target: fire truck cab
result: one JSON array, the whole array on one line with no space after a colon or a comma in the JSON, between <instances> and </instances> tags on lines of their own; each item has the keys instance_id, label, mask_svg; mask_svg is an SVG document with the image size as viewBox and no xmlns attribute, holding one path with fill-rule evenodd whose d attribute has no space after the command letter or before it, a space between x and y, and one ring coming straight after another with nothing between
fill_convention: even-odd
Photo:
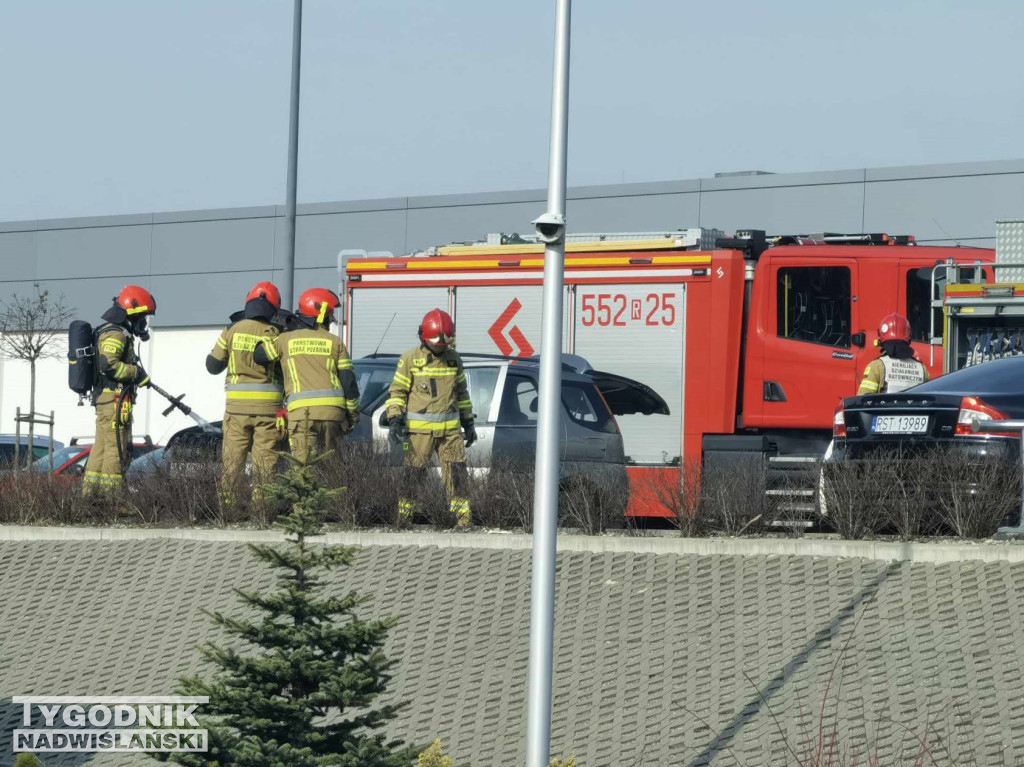
<instances>
[{"instance_id":1,"label":"fire truck cab","mask_svg":"<svg viewBox=\"0 0 1024 767\"><path fill-rule=\"evenodd\" d=\"M771 237L753 229L725 238L719 230L691 229L671 232L574 235L567 237L564 308L564 352L582 355L597 368L647 383L668 402L670 415L630 415L619 418L631 476L640 488L645 472L714 460L760 457L776 464L819 458L830 439L834 407L844 397L854 394L867 363L877 355L874 345L879 320L895 310L908 316L919 357L935 376L942 372L941 341L931 329L942 326L942 295L932 276L937 263L975 264L993 261L992 250L915 245L912 237L825 234ZM345 305L345 336L356 357L379 349L400 352L414 340L416 323L429 308L444 307L455 317L459 350L524 358L535 354L540 335L543 245L527 237L490 235L487 242L442 247L400 258L361 251L342 251L339 261ZM628 512L642 517L666 514L637 492Z\"/></svg>"}]
</instances>

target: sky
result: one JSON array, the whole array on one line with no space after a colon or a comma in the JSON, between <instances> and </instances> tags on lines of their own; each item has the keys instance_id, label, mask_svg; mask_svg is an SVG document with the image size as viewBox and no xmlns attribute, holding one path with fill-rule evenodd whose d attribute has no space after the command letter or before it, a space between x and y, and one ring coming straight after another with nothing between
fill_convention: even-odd
<instances>
[{"instance_id":1,"label":"sky","mask_svg":"<svg viewBox=\"0 0 1024 767\"><path fill-rule=\"evenodd\" d=\"M690 2L686 0L575 0L572 21L568 180L570 186L693 178L749 169L786 172L1023 158L1024 92L1020 86L1024 6L1019 0L799 0ZM0 9L0 221L276 204L285 200L293 0L5 0ZM555 0L304 0L299 203L546 187Z\"/></svg>"}]
</instances>

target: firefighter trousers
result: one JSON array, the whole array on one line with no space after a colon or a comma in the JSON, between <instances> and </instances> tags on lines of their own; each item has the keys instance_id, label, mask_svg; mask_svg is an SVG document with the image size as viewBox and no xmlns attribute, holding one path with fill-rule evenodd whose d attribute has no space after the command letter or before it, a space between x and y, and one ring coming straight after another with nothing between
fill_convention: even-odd
<instances>
[{"instance_id":1,"label":"firefighter trousers","mask_svg":"<svg viewBox=\"0 0 1024 767\"><path fill-rule=\"evenodd\" d=\"M403 444L407 491L399 501L399 520L410 520L415 510L415 503L411 497L415 488L422 485L422 474L431 463L435 452L439 461L450 513L455 516L458 526L468 526L472 523L469 499L464 496L467 475L464 442L461 430L439 434L423 433L408 434Z\"/></svg>"},{"instance_id":2,"label":"firefighter trousers","mask_svg":"<svg viewBox=\"0 0 1024 767\"><path fill-rule=\"evenodd\" d=\"M250 452L252 457L252 496L255 501L262 498L261 486L271 481L278 457L275 449L283 434L277 429L275 416L230 414L226 412L223 422L221 497L227 503L236 503L243 491L245 461Z\"/></svg>"},{"instance_id":3,"label":"firefighter trousers","mask_svg":"<svg viewBox=\"0 0 1024 767\"><path fill-rule=\"evenodd\" d=\"M124 470L130 460L131 428L130 404L123 408L121 429L117 428L115 417L117 406L115 401L96 405L95 441L89 455L83 481L83 492L90 493L119 490L122 486ZM120 435L121 450L118 449L118 439Z\"/></svg>"},{"instance_id":4,"label":"firefighter trousers","mask_svg":"<svg viewBox=\"0 0 1024 767\"><path fill-rule=\"evenodd\" d=\"M291 414L289 420L289 443L291 454L301 463L306 464L317 456L331 450L336 450L340 445L342 438L346 432L346 425L343 421L307 419L297 419Z\"/></svg>"}]
</instances>

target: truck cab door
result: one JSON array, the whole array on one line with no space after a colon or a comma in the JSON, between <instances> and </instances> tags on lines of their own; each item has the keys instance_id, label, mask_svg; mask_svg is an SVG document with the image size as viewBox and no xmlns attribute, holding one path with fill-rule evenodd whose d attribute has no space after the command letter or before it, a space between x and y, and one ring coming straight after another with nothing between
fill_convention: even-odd
<instances>
[{"instance_id":1,"label":"truck cab door","mask_svg":"<svg viewBox=\"0 0 1024 767\"><path fill-rule=\"evenodd\" d=\"M830 429L835 407L840 399L856 393L863 346L857 301L858 285L857 262L851 259L805 259L775 259L770 264L769 300L766 307L761 396L763 400L761 425L775 428Z\"/></svg>"}]
</instances>

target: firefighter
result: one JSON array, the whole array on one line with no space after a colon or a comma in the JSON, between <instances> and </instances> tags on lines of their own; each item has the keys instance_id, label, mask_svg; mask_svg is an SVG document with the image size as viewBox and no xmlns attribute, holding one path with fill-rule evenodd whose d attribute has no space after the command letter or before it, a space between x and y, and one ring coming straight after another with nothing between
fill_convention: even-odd
<instances>
[{"instance_id":1,"label":"firefighter","mask_svg":"<svg viewBox=\"0 0 1024 767\"><path fill-rule=\"evenodd\" d=\"M113 304L102 316L104 323L96 331L96 380L92 397L96 417L94 445L89 455L83 482L83 490L87 493L118 490L122 485L124 473L130 460L132 411L139 387L149 386L150 379L141 365L133 344L134 339L149 340L147 317L156 313L156 301L148 291L136 285L127 285L113 300Z\"/></svg>"},{"instance_id":2,"label":"firefighter","mask_svg":"<svg viewBox=\"0 0 1024 767\"><path fill-rule=\"evenodd\" d=\"M336 294L325 288L313 288L303 292L299 299L297 315L292 320L293 326L272 340L264 340L254 356L258 364L279 363L283 374L286 407L291 454L303 463L307 463L316 455L336 447L344 435L352 431L359 422L359 392L351 360L342 340L328 330L334 319L334 310L341 304Z\"/></svg>"},{"instance_id":3,"label":"firefighter","mask_svg":"<svg viewBox=\"0 0 1024 767\"><path fill-rule=\"evenodd\" d=\"M915 358L911 342L911 329L908 320L900 314L894 313L883 318L878 329L877 346L881 347L881 355L867 366L857 394L892 393L899 392L929 380L928 371L924 364Z\"/></svg>"},{"instance_id":4,"label":"firefighter","mask_svg":"<svg viewBox=\"0 0 1024 767\"><path fill-rule=\"evenodd\" d=\"M467 476L465 449L477 441L472 408L462 361L454 346L455 325L448 313L435 308L425 315L418 330L420 345L400 356L386 403L391 438L402 443L408 472L407 483L421 485L428 464L437 453L451 513L455 515L458 526L470 526L471 520L470 502L463 494ZM399 502L399 520L410 520L413 512L413 501L405 496Z\"/></svg>"},{"instance_id":5,"label":"firefighter","mask_svg":"<svg viewBox=\"0 0 1024 767\"><path fill-rule=\"evenodd\" d=\"M280 333L272 322L280 309L281 299L277 287L270 282L260 282L251 289L246 297L244 309L231 315L232 324L223 331L205 361L209 374L218 375L226 370L223 431L221 497L227 505L236 504L243 477L246 457L251 451L253 471L254 500L261 497L261 486L270 480L277 460L276 445L286 435L278 428L276 415L283 403L283 389L278 365L271 363L263 366L255 361L254 352L264 339L272 342Z\"/></svg>"}]
</instances>

